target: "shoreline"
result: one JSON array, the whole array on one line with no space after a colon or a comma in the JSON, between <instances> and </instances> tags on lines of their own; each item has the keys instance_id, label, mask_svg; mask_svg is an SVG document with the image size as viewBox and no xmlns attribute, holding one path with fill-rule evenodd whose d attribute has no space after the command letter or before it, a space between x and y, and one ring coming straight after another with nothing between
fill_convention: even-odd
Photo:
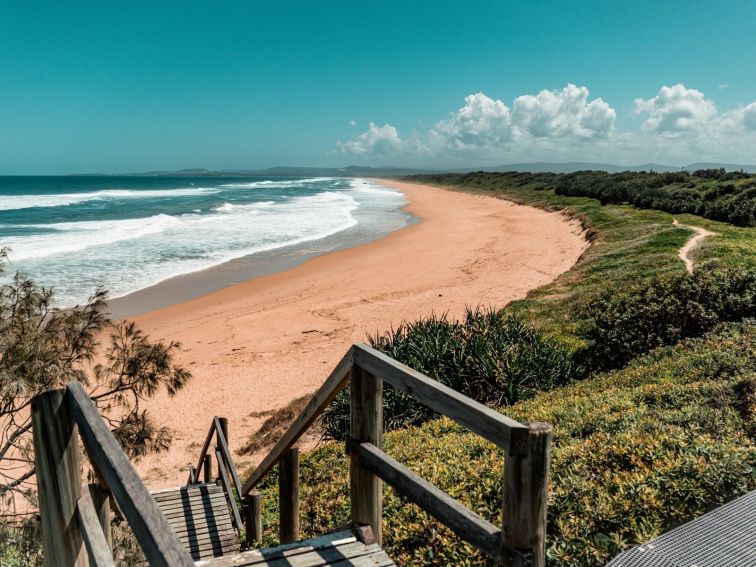
<instances>
[{"instance_id":1,"label":"shoreline","mask_svg":"<svg viewBox=\"0 0 756 567\"><path fill-rule=\"evenodd\" d=\"M391 211L393 223L404 222L401 226L384 226L365 229L362 225L364 220L369 222L370 216L364 217L360 209L353 212L359 221L353 226L326 236L257 252L194 271L175 275L148 286L108 300L110 313L115 319L131 318L187 301L260 277L292 269L318 256L370 243L383 238L396 231L404 229L419 221L407 210L408 202ZM355 177L354 181L367 181Z\"/></svg>"},{"instance_id":2,"label":"shoreline","mask_svg":"<svg viewBox=\"0 0 756 567\"><path fill-rule=\"evenodd\" d=\"M450 317L458 317L466 305L489 305L500 307L553 280L573 266L587 246L579 224L561 215L499 199L424 185L377 179L381 185L402 191L409 202L402 208L421 221L375 240L312 257L291 268L255 278L133 318L154 339L179 340L183 346L176 360L193 372L194 380L172 400L162 393L145 405L159 424L174 429L174 444L168 453L151 456L137 467L150 488L161 488L181 483L214 414L229 418L231 449L236 450L263 421L258 413L280 409L294 399L316 390L349 346L369 334L386 331L393 325L436 312L448 312ZM239 458L240 469L255 463L255 457Z\"/></svg>"}]
</instances>

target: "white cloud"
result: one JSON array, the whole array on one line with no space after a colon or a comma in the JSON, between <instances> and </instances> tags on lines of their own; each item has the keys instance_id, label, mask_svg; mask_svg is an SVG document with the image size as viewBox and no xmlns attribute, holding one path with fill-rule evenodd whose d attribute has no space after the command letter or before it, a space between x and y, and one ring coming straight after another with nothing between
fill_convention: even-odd
<instances>
[{"instance_id":1,"label":"white cloud","mask_svg":"<svg viewBox=\"0 0 756 567\"><path fill-rule=\"evenodd\" d=\"M456 149L470 149L498 145L510 137L509 125L511 121L509 108L502 101L492 99L480 92L466 96L464 106L450 114L449 118L438 122L433 128L430 134L430 139Z\"/></svg>"},{"instance_id":2,"label":"white cloud","mask_svg":"<svg viewBox=\"0 0 756 567\"><path fill-rule=\"evenodd\" d=\"M736 111L740 116L740 122L743 127L747 130L756 132L756 101Z\"/></svg>"},{"instance_id":3,"label":"white cloud","mask_svg":"<svg viewBox=\"0 0 756 567\"><path fill-rule=\"evenodd\" d=\"M515 99L513 107L513 123L522 131L536 137L555 137L576 136L580 138L589 138L608 135L613 128L616 118L616 111L600 98L588 102L589 90L585 87L579 87L573 84L569 84L561 90L543 90L536 95L524 95Z\"/></svg>"},{"instance_id":4,"label":"white cloud","mask_svg":"<svg viewBox=\"0 0 756 567\"><path fill-rule=\"evenodd\" d=\"M634 101L636 113L648 116L642 127L646 130L661 133L668 133L672 134L702 129L716 114L716 108L713 102L705 97L701 91L687 88L682 84L677 84L670 87L664 85L655 97L646 100L639 98Z\"/></svg>"},{"instance_id":5,"label":"white cloud","mask_svg":"<svg viewBox=\"0 0 756 567\"><path fill-rule=\"evenodd\" d=\"M378 126L371 121L367 131L348 141L343 143L339 142L338 147L342 153L348 153L360 156L372 155L381 156L389 156L394 155L400 152L404 143L401 139L396 128L388 124L382 126Z\"/></svg>"},{"instance_id":6,"label":"white cloud","mask_svg":"<svg viewBox=\"0 0 756 567\"><path fill-rule=\"evenodd\" d=\"M565 88L518 96L511 105L480 92L468 95L460 108L421 132L414 132L403 138L392 124L377 125L371 122L366 131L336 146L342 154L360 157L365 161L379 157L392 157L392 163L400 165L420 165L444 168L503 164L524 161L586 161L634 164L653 162L673 165L700 161L754 163L756 159L756 101L722 112L700 91L681 84L662 86L655 96L635 99L635 112L644 119L639 129L621 130L617 127L617 112L609 103L598 97L591 100L588 88L569 83Z\"/></svg>"},{"instance_id":7,"label":"white cloud","mask_svg":"<svg viewBox=\"0 0 756 567\"><path fill-rule=\"evenodd\" d=\"M352 119L349 121L349 125L352 126L356 126L357 124L356 120Z\"/></svg>"},{"instance_id":8,"label":"white cloud","mask_svg":"<svg viewBox=\"0 0 756 567\"><path fill-rule=\"evenodd\" d=\"M728 82L724 82L726 83L719 84L717 88L719 89L717 90L725 90L728 88L729 84Z\"/></svg>"}]
</instances>

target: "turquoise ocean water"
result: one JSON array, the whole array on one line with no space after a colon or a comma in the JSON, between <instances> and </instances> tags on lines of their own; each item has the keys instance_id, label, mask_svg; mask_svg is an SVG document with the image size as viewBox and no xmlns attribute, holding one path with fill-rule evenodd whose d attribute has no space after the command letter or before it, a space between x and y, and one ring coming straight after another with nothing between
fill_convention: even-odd
<instances>
[{"instance_id":1,"label":"turquoise ocean water","mask_svg":"<svg viewBox=\"0 0 756 567\"><path fill-rule=\"evenodd\" d=\"M285 253L314 246L318 253L351 244L373 240L407 225L412 216L400 209L406 202L404 195L366 180L345 178L281 178L69 176L65 177L0 177L0 246L11 248L9 271L18 271L55 290L59 305L68 306L85 301L98 286L105 286L115 298L151 286L174 276L191 273L241 258L254 259L256 254Z\"/></svg>"}]
</instances>

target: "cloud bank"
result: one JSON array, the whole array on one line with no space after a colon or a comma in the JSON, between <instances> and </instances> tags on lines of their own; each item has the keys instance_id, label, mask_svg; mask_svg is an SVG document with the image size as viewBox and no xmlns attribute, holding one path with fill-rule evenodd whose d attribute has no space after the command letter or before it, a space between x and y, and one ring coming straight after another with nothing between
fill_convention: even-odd
<instances>
[{"instance_id":1,"label":"cloud bank","mask_svg":"<svg viewBox=\"0 0 756 567\"><path fill-rule=\"evenodd\" d=\"M622 164L656 162L675 164L702 161L756 162L756 101L723 112L699 90L680 84L664 86L652 97L634 99L633 112L641 121L637 129L621 131L617 127L617 110L600 97L592 98L588 88L569 83L564 88L519 96L510 104L480 92L468 95L461 107L422 131L414 131L404 136L391 124L370 123L366 131L345 142L338 142L336 152L365 159L392 158L393 162L409 164L496 164L519 161L608 161Z\"/></svg>"}]
</instances>

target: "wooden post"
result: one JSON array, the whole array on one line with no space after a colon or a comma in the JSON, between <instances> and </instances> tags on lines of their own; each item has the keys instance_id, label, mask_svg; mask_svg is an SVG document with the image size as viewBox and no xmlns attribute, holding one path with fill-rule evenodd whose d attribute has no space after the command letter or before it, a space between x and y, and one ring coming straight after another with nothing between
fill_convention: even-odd
<instances>
[{"instance_id":1,"label":"wooden post","mask_svg":"<svg viewBox=\"0 0 756 567\"><path fill-rule=\"evenodd\" d=\"M220 438L221 432L228 444L228 419L224 417L217 417L220 425L220 432L216 431L216 446L215 448L216 452L217 468L219 472L218 478L220 475L221 467L226 465L221 462L221 457L218 455L222 455L221 448L222 442L221 444ZM216 483L219 484L219 479L220 478L216 479Z\"/></svg>"},{"instance_id":2,"label":"wooden post","mask_svg":"<svg viewBox=\"0 0 756 567\"><path fill-rule=\"evenodd\" d=\"M81 465L77 431L69 409L64 400L65 390L61 389L47 392L36 397L32 402L32 416L36 474L39 497L44 559L45 565L49 567L60 567L83 566L88 564L88 557L84 546L77 513L77 503L81 494Z\"/></svg>"},{"instance_id":3,"label":"wooden post","mask_svg":"<svg viewBox=\"0 0 756 567\"><path fill-rule=\"evenodd\" d=\"M504 556L510 558L509 564L518 567L525 564L510 554L508 550L516 550L531 557L530 567L546 567L545 550L550 454L553 429L549 423L529 423L527 455L508 455L505 461L503 505L503 518L502 539Z\"/></svg>"},{"instance_id":4,"label":"wooden post","mask_svg":"<svg viewBox=\"0 0 756 567\"><path fill-rule=\"evenodd\" d=\"M204 456L203 462L203 473L204 483L208 484L213 482L212 475L212 458L209 453Z\"/></svg>"},{"instance_id":5,"label":"wooden post","mask_svg":"<svg viewBox=\"0 0 756 567\"><path fill-rule=\"evenodd\" d=\"M248 544L253 543L258 544L262 542L262 528L261 505L261 498L258 491L254 490L244 499L245 511L245 521L246 535Z\"/></svg>"},{"instance_id":6,"label":"wooden post","mask_svg":"<svg viewBox=\"0 0 756 567\"><path fill-rule=\"evenodd\" d=\"M299 448L293 447L284 453L279 461L279 538L281 544L296 542L299 538L300 526L299 503Z\"/></svg>"},{"instance_id":7,"label":"wooden post","mask_svg":"<svg viewBox=\"0 0 756 567\"><path fill-rule=\"evenodd\" d=\"M93 505L99 519L101 527L109 548L112 552L112 535L111 522L110 493L104 489L100 484L89 484L88 488Z\"/></svg>"},{"instance_id":8,"label":"wooden post","mask_svg":"<svg viewBox=\"0 0 756 567\"><path fill-rule=\"evenodd\" d=\"M228 429L228 419L224 417L219 417L218 419L220 424L222 433L230 449L230 445ZM217 445L221 445L219 438L217 441Z\"/></svg>"},{"instance_id":9,"label":"wooden post","mask_svg":"<svg viewBox=\"0 0 756 567\"><path fill-rule=\"evenodd\" d=\"M371 443L378 448L382 448L383 426L383 380L355 366L351 372L351 413L350 436L354 441ZM356 457L353 453L350 458L350 479L351 519L353 530L363 525L370 525L377 544L382 545L382 481L372 473L361 466L357 461Z\"/></svg>"}]
</instances>

